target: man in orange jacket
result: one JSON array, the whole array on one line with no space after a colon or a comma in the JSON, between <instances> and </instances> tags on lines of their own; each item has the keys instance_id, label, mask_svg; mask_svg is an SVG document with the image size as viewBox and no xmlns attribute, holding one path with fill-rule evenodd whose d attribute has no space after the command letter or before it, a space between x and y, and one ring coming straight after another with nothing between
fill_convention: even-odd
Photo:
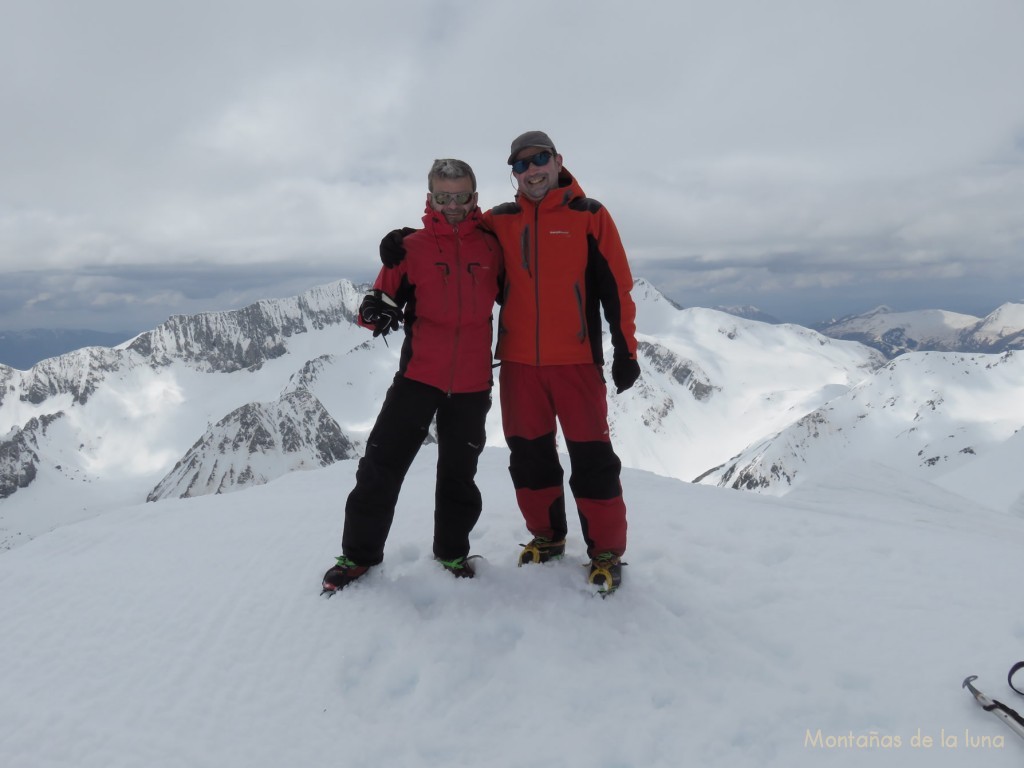
<instances>
[{"instance_id":1,"label":"man in orange jacket","mask_svg":"<svg viewBox=\"0 0 1024 768\"><path fill-rule=\"evenodd\" d=\"M508 161L520 189L514 202L499 205L483 215L483 225L495 232L503 249L505 268L496 357L501 360L500 387L503 427L510 454L510 471L520 509L532 538L519 555L519 564L544 562L564 555L567 529L562 470L557 453L556 430L560 423L571 464L570 488L574 496L590 561L589 581L607 592L617 588L621 580L621 559L626 547L626 510L620 482L621 464L611 445L607 417L607 397L604 372L602 311L608 324L613 350L611 373L618 394L630 388L640 375L635 334L635 306L631 297L632 277L618 231L608 211L597 201L586 197L546 133L531 130L513 140ZM404 257L401 231L395 230L381 241L383 263L399 263Z\"/></svg>"},{"instance_id":2,"label":"man in orange jacket","mask_svg":"<svg viewBox=\"0 0 1024 768\"><path fill-rule=\"evenodd\" d=\"M438 451L433 550L435 558L456 577L473 577L468 538L480 515L483 501L474 479L485 440L485 420L491 404L493 315L502 265L501 249L493 235L480 229L481 213L477 205L476 180L470 165L457 159L436 160L428 175L427 205L422 228L404 239L408 254L401 263L382 268L372 290L361 303L358 324L374 330L374 337L398 330L404 320L405 332L399 366L357 468L356 483L346 502L341 558L323 577L323 592L330 596L381 562L402 484L436 414Z\"/></svg>"},{"instance_id":3,"label":"man in orange jacket","mask_svg":"<svg viewBox=\"0 0 1024 768\"><path fill-rule=\"evenodd\" d=\"M611 374L618 393L632 387L641 372L636 358L635 307L631 297L632 276L616 226L606 208L585 195L546 133L532 130L514 139L508 161L519 187L515 201L497 206L484 215L484 225L495 232L504 249L505 275L496 356L501 361L500 388L503 428L510 451L510 470L520 509L533 539L521 552L519 564L542 562L564 554L567 529L562 470L556 448L556 420L560 424L571 465L570 483L591 562L589 580L607 592L618 587L621 579L621 559L626 547L626 510L620 482L621 464L610 443L603 364L602 311L609 327L613 351Z\"/></svg>"}]
</instances>

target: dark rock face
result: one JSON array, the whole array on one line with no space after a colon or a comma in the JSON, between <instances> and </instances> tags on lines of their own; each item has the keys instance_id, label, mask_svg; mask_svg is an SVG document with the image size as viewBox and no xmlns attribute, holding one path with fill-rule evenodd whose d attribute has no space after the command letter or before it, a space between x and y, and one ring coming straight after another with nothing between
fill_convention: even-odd
<instances>
[{"instance_id":1,"label":"dark rock face","mask_svg":"<svg viewBox=\"0 0 1024 768\"><path fill-rule=\"evenodd\" d=\"M0 444L0 499L7 498L20 488L25 488L35 480L39 469L40 459L38 452L41 438L45 437L49 427L64 415L63 412L30 419L23 427L14 429Z\"/></svg>"}]
</instances>

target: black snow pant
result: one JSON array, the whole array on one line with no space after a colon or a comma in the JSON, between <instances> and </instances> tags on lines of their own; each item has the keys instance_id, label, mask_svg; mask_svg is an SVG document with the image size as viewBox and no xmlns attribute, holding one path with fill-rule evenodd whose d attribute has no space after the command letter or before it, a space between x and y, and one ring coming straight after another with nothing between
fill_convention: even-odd
<instances>
[{"instance_id":1,"label":"black snow pant","mask_svg":"<svg viewBox=\"0 0 1024 768\"><path fill-rule=\"evenodd\" d=\"M359 460L355 485L346 502L342 546L344 555L359 565L376 565L383 560L385 543L392 524L401 487L411 465L426 437L435 413L437 422L438 454L435 494L433 554L439 559L448 560L469 555L469 535L481 515L482 497L474 479L485 440L485 420L491 404L491 391L448 394L437 388L406 378L399 373L387 393L381 411L369 435L364 456Z\"/></svg>"}]
</instances>

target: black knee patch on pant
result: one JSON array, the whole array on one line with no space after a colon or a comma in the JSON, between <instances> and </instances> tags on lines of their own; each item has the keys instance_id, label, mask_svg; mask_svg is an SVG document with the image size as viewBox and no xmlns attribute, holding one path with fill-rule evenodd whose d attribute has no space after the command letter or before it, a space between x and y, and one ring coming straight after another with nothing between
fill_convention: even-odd
<instances>
[{"instance_id":1,"label":"black knee patch on pant","mask_svg":"<svg viewBox=\"0 0 1024 768\"><path fill-rule=\"evenodd\" d=\"M609 442L596 441L588 442L576 442L568 441L567 446L572 464L572 472L569 483L574 496L579 498L607 500L620 496L622 492L620 480L621 463Z\"/></svg>"},{"instance_id":2,"label":"black knee patch on pant","mask_svg":"<svg viewBox=\"0 0 1024 768\"><path fill-rule=\"evenodd\" d=\"M514 487L534 490L548 488L562 485L563 473L558 457L554 432L537 438L531 439L516 437L507 437L506 441L510 449L510 463L509 468Z\"/></svg>"}]
</instances>

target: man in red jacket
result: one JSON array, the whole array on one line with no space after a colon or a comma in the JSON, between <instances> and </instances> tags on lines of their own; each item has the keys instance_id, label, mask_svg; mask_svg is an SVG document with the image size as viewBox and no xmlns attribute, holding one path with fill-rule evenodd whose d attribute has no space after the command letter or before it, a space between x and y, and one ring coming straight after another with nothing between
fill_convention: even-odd
<instances>
[{"instance_id":1,"label":"man in red jacket","mask_svg":"<svg viewBox=\"0 0 1024 768\"><path fill-rule=\"evenodd\" d=\"M542 562L564 554L567 529L562 470L557 454L556 421L560 424L571 465L569 485L574 496L590 561L589 581L607 592L620 586L621 559L626 547L626 511L620 481L621 464L610 443L604 375L602 311L608 324L613 350L611 372L618 394L632 387L641 372L636 357L635 306L630 295L633 281L623 246L610 213L597 201L586 197L546 133L532 130L514 139L508 161L519 187L515 201L497 206L484 215L484 225L495 233L504 249L505 276L496 355L501 361L500 386L503 427L510 454L510 471L521 511L533 539L520 553L519 564Z\"/></svg>"},{"instance_id":2,"label":"man in red jacket","mask_svg":"<svg viewBox=\"0 0 1024 768\"><path fill-rule=\"evenodd\" d=\"M356 484L346 502L341 558L323 577L324 594L333 594L381 562L402 483L436 414L438 451L433 552L436 559L455 576L471 577L475 574L469 561L469 535L481 513L482 500L474 479L485 440L485 419L491 405L492 373L492 314L502 267L501 249L493 235L480 229L481 214L477 205L476 178L469 165L457 159L436 160L428 175L428 191L423 227L404 238L407 256L401 263L381 269L371 293L361 303L358 324L374 330L374 337L398 330L404 319L405 333L399 367L356 470Z\"/></svg>"}]
</instances>

